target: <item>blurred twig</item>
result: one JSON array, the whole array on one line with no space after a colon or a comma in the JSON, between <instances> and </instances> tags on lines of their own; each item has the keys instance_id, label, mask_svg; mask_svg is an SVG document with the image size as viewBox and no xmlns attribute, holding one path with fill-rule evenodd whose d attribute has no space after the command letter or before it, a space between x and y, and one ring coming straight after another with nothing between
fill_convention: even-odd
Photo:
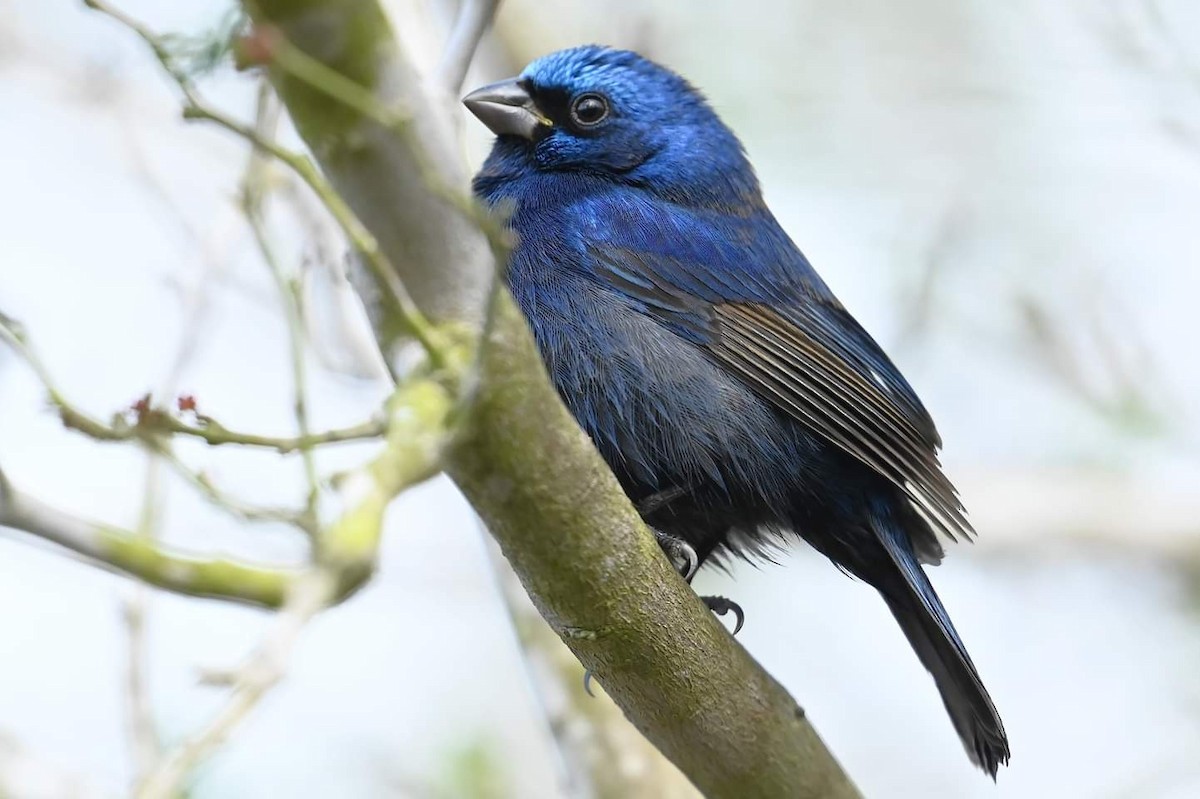
<instances>
[{"instance_id":1,"label":"blurred twig","mask_svg":"<svg viewBox=\"0 0 1200 799\"><path fill-rule=\"evenodd\" d=\"M62 768L57 764L26 750L6 733L0 732L0 797L7 799L109 799L111 794L77 774Z\"/></svg>"},{"instance_id":2,"label":"blurred twig","mask_svg":"<svg viewBox=\"0 0 1200 799\"><path fill-rule=\"evenodd\" d=\"M154 719L147 682L147 646L145 624L149 600L147 587L137 583L123 602L123 619L125 623L127 640L126 691L128 706L127 716L134 769L134 784L140 784L160 756L161 742ZM135 533L145 540L151 541L155 538L161 514L161 477L160 460L153 452L147 452L141 513Z\"/></svg>"},{"instance_id":3,"label":"blurred twig","mask_svg":"<svg viewBox=\"0 0 1200 799\"><path fill-rule=\"evenodd\" d=\"M1085 315L1084 342L1077 341L1077 331L1069 330L1039 298L1030 294L1019 294L1014 301L1022 321L1029 351L1053 378L1093 412L1125 430L1141 434L1157 434L1167 426L1156 404L1150 400L1152 358L1129 325L1125 314L1116 313L1121 319L1119 333L1112 333L1111 303L1105 302L1093 284L1091 292L1081 292L1081 310ZM1088 370L1089 355L1097 363L1098 369Z\"/></svg>"},{"instance_id":4,"label":"blurred twig","mask_svg":"<svg viewBox=\"0 0 1200 799\"><path fill-rule=\"evenodd\" d=\"M302 575L293 583L286 601L273 623L273 628L246 664L237 670L232 680L232 692L226 704L205 727L167 754L137 793L138 799L170 799L176 795L194 767L219 747L236 726L281 679L297 639L310 620L337 597L338 579L325 568L317 568Z\"/></svg>"},{"instance_id":5,"label":"blurred twig","mask_svg":"<svg viewBox=\"0 0 1200 799\"><path fill-rule=\"evenodd\" d=\"M219 597L232 601L267 606L278 606L296 573L290 570L247 563L224 558L197 558L159 545L132 531L88 521L63 512L28 495L14 487L0 470L0 527L11 527L28 532L100 563L137 576L147 583L185 594Z\"/></svg>"},{"instance_id":6,"label":"blurred twig","mask_svg":"<svg viewBox=\"0 0 1200 799\"><path fill-rule=\"evenodd\" d=\"M110 423L101 422L67 400L31 344L22 327L17 321L0 313L0 340L8 344L30 367L43 385L65 426L99 441L113 442L147 440L164 435L180 435L198 438L213 446L234 444L271 449L281 454L288 454L321 445L379 438L387 432L387 421L384 415L351 426L322 431L303 436L269 436L232 430L193 409L185 411L196 417L196 424L185 422L168 409L152 407L149 394L133 407L134 421L130 421L127 413L115 414Z\"/></svg>"},{"instance_id":7,"label":"blurred twig","mask_svg":"<svg viewBox=\"0 0 1200 799\"><path fill-rule=\"evenodd\" d=\"M499 0L462 0L455 23L445 47L438 69L438 80L451 94L459 91L479 42L490 23L499 4Z\"/></svg>"},{"instance_id":8,"label":"blurred twig","mask_svg":"<svg viewBox=\"0 0 1200 799\"><path fill-rule=\"evenodd\" d=\"M185 463L171 450L164 447L156 452L182 478L197 489L215 506L244 521L290 524L303 530L311 535L316 533L316 518L312 513L310 508L293 508L260 506L235 497L220 488L203 472L197 472Z\"/></svg>"},{"instance_id":9,"label":"blurred twig","mask_svg":"<svg viewBox=\"0 0 1200 799\"><path fill-rule=\"evenodd\" d=\"M149 46L159 63L176 84L184 98L183 118L211 122L237 135L290 168L320 197L356 248L361 252L374 273L389 290L388 300L397 319L403 322L405 329L420 343L435 366L446 366L449 357L439 335L414 303L376 240L341 197L329 184L305 155L286 149L274 141L261 137L255 128L237 120L207 104L200 95L188 73L178 65L160 35L130 16L101 0L84 0L84 5L107 15L133 32ZM338 84L335 90L346 93L348 87ZM315 81L325 76L309 76ZM293 63L292 69L303 68Z\"/></svg>"},{"instance_id":10,"label":"blurred twig","mask_svg":"<svg viewBox=\"0 0 1200 799\"><path fill-rule=\"evenodd\" d=\"M267 234L265 223L265 200L270 183L268 174L271 164L269 154L257 147L253 147L243 178L240 194L240 206L251 228L256 246L275 283L287 328L293 384L293 411L299 438L305 441L311 437L305 369L304 333L300 305L299 281L286 275ZM312 532L319 517L320 486L311 444L301 443L300 450L308 487L302 526ZM281 108L273 100L273 92L268 82L262 80L258 92L255 130L258 137L264 140L273 139Z\"/></svg>"}]
</instances>

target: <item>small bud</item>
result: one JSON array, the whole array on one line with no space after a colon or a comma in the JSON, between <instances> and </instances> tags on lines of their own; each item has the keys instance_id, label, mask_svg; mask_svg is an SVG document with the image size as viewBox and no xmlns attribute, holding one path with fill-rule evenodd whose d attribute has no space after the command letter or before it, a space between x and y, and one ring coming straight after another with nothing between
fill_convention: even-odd
<instances>
[{"instance_id":1,"label":"small bud","mask_svg":"<svg viewBox=\"0 0 1200 799\"><path fill-rule=\"evenodd\" d=\"M235 42L233 50L235 67L240 71L259 66L267 66L273 63L280 38L280 34L276 28L268 25L256 26L247 34L238 38Z\"/></svg>"},{"instance_id":2,"label":"small bud","mask_svg":"<svg viewBox=\"0 0 1200 799\"><path fill-rule=\"evenodd\" d=\"M135 415L137 422L141 422L152 412L152 394L148 392L131 404L130 409Z\"/></svg>"}]
</instances>

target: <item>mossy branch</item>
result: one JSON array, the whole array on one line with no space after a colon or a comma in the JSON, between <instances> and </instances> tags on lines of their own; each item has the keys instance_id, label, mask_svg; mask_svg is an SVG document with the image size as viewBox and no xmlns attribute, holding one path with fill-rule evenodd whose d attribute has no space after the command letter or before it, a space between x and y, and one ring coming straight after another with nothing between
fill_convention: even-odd
<instances>
[{"instance_id":1,"label":"mossy branch","mask_svg":"<svg viewBox=\"0 0 1200 799\"><path fill-rule=\"evenodd\" d=\"M454 398L438 380L417 377L399 387L388 402L389 433L381 452L370 463L342 477L339 482L346 511L336 520L315 532L316 562L332 574L336 585L336 599L340 601L359 589L373 573L386 507L402 490L437 474ZM177 593L273 608L280 608L301 570L296 567L255 564L233 559L180 552L131 530L85 520L59 510L15 488L0 471L0 527L14 528L58 544L103 566Z\"/></svg>"},{"instance_id":2,"label":"mossy branch","mask_svg":"<svg viewBox=\"0 0 1200 799\"><path fill-rule=\"evenodd\" d=\"M0 526L18 529L52 542L116 571L135 576L149 584L179 593L203 597L216 597L236 602L267 607L281 606L291 581L300 573L294 569L256 564L220 557L205 558L179 552L131 530L89 521L61 511L17 489L0 472Z\"/></svg>"}]
</instances>

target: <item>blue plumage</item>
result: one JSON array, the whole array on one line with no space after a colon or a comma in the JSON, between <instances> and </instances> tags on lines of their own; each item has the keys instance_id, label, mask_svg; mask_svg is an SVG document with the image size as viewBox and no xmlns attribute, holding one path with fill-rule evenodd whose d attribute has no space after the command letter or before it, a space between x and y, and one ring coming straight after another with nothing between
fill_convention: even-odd
<instances>
[{"instance_id":1,"label":"blue plumage","mask_svg":"<svg viewBox=\"0 0 1200 799\"><path fill-rule=\"evenodd\" d=\"M531 64L519 78L482 88L464 101L499 136L474 186L483 201L511 209L510 225L519 238L508 268L508 285L529 323L555 387L652 527L691 546L701 562L729 554L756 554L794 534L880 592L936 683L971 759L992 775L1009 756L1002 723L921 564L941 560L940 532L951 538L973 534L953 489L936 460L940 439L919 398L881 349L844 309L765 206L754 173L738 140L686 80L634 53L592 46L556 52Z\"/></svg>"}]
</instances>

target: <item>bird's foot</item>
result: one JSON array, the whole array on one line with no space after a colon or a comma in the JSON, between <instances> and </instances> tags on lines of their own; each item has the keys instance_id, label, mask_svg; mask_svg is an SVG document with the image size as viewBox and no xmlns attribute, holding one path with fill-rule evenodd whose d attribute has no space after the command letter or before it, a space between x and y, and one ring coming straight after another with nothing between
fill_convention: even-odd
<instances>
[{"instance_id":1,"label":"bird's foot","mask_svg":"<svg viewBox=\"0 0 1200 799\"><path fill-rule=\"evenodd\" d=\"M652 528L660 547L686 582L690 583L699 567L699 558L694 548L682 539Z\"/></svg>"},{"instance_id":2,"label":"bird's foot","mask_svg":"<svg viewBox=\"0 0 1200 799\"><path fill-rule=\"evenodd\" d=\"M660 546L679 572L689 584L699 568L699 559L694 548L684 540L658 530L654 529L655 536ZM727 598L719 596L706 596L701 598L713 613L722 617L732 611L736 620L733 635L737 635L744 623L745 615L739 604Z\"/></svg>"},{"instance_id":3,"label":"bird's foot","mask_svg":"<svg viewBox=\"0 0 1200 799\"><path fill-rule=\"evenodd\" d=\"M744 623L745 615L739 604L727 598L719 596L703 596L702 600L714 614L723 617L728 613L732 611L735 617L736 621L732 634L737 635Z\"/></svg>"}]
</instances>

